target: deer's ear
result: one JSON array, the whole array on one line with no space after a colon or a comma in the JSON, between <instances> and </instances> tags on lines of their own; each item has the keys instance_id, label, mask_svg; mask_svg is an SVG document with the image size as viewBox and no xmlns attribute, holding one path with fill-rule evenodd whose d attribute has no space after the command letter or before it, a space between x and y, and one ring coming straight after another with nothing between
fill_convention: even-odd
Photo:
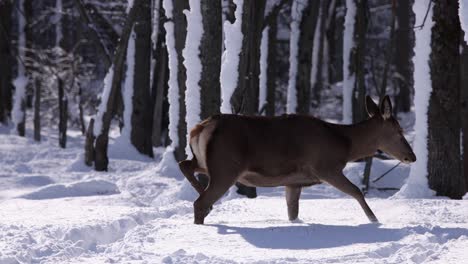
<instances>
[{"instance_id":1,"label":"deer's ear","mask_svg":"<svg viewBox=\"0 0 468 264\"><path fill-rule=\"evenodd\" d=\"M380 112L382 116L384 119L385 120L391 117L392 115L392 106L391 101L388 95L386 95L383 99L380 106Z\"/></svg>"},{"instance_id":2,"label":"deer's ear","mask_svg":"<svg viewBox=\"0 0 468 264\"><path fill-rule=\"evenodd\" d=\"M379 113L379 108L375 103L370 96L366 96L365 107L366 105L366 110L370 118L371 117L372 117Z\"/></svg>"}]
</instances>

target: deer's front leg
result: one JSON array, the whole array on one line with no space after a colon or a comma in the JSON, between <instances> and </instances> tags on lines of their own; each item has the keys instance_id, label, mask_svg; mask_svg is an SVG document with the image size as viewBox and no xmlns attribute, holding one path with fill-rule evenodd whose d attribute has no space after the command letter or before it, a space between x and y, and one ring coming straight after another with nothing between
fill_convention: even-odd
<instances>
[{"instance_id":1,"label":"deer's front leg","mask_svg":"<svg viewBox=\"0 0 468 264\"><path fill-rule=\"evenodd\" d=\"M336 173L328 175L327 178L322 178L322 180L328 183L343 192L351 196L357 200L364 211L370 222L378 222L378 220L370 208L365 200L364 196L358 187L353 184L344 176L342 172L338 172L340 173Z\"/></svg>"},{"instance_id":2,"label":"deer's front leg","mask_svg":"<svg viewBox=\"0 0 468 264\"><path fill-rule=\"evenodd\" d=\"M299 200L301 192L301 187L299 186L287 186L285 187L286 193L286 197L288 212L288 216L290 221L296 220L298 216L299 210Z\"/></svg>"}]
</instances>

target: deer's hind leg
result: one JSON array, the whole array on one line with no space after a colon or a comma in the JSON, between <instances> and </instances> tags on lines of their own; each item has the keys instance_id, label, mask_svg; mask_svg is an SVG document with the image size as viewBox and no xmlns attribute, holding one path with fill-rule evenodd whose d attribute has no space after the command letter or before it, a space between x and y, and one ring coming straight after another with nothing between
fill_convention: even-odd
<instances>
[{"instance_id":1,"label":"deer's hind leg","mask_svg":"<svg viewBox=\"0 0 468 264\"><path fill-rule=\"evenodd\" d=\"M370 208L365 200L364 196L359 188L352 183L341 173L334 174L329 176L325 179L321 179L343 192L351 196L357 200L364 211L370 222L378 222L378 220Z\"/></svg>"},{"instance_id":2,"label":"deer's hind leg","mask_svg":"<svg viewBox=\"0 0 468 264\"><path fill-rule=\"evenodd\" d=\"M210 179L209 184L207 188L194 203L194 220L195 224L203 224L205 218L211 210L213 204L221 198L228 190L232 186L233 186L239 177L242 171L240 166L234 162L228 162L229 158L227 158L221 153L213 153L209 159L208 164Z\"/></svg>"},{"instance_id":3,"label":"deer's hind leg","mask_svg":"<svg viewBox=\"0 0 468 264\"><path fill-rule=\"evenodd\" d=\"M205 189L201 183L196 179L195 174L194 174L196 170L200 170L200 168L198 168L198 164L196 158L191 159L193 160L186 160L179 162L179 166L184 175L191 184L199 194L203 193Z\"/></svg>"},{"instance_id":4,"label":"deer's hind leg","mask_svg":"<svg viewBox=\"0 0 468 264\"><path fill-rule=\"evenodd\" d=\"M286 202L287 200L288 216L290 221L296 220L298 216L299 210L299 200L301 192L301 187L299 186L286 186L285 188Z\"/></svg>"}]
</instances>

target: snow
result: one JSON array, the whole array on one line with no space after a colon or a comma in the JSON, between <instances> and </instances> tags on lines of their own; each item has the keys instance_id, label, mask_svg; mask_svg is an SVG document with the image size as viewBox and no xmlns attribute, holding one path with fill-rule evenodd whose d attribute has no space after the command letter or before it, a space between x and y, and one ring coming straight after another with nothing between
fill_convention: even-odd
<instances>
[{"instance_id":1,"label":"snow","mask_svg":"<svg viewBox=\"0 0 468 264\"><path fill-rule=\"evenodd\" d=\"M104 195L115 194L119 193L117 186L113 183L103 180L90 180L88 181L83 181L75 182L68 184L54 184L48 185L44 187L29 193L19 196L20 198L36 200L47 199L51 199L67 197L85 196Z\"/></svg>"},{"instance_id":2,"label":"snow","mask_svg":"<svg viewBox=\"0 0 468 264\"><path fill-rule=\"evenodd\" d=\"M184 63L187 73L185 98L186 110L187 138L187 142L190 142L189 134L191 129L198 123L200 122L201 104L200 99L200 91L201 89L199 83L201 79L202 68L200 56L200 46L203 33L202 16L200 8L200 0L190 0L189 4L190 6L190 10L184 10L184 13L187 18L187 34L185 46L183 51ZM192 159L192 152L188 143L185 149L188 159Z\"/></svg>"},{"instance_id":3,"label":"snow","mask_svg":"<svg viewBox=\"0 0 468 264\"><path fill-rule=\"evenodd\" d=\"M25 59L26 39L25 32L25 28L26 24L25 19L23 13L18 15L18 30L19 28L18 37L18 73L16 78L13 82L15 89L13 100L12 120L15 126L23 122L24 116L24 104L25 99L26 87L28 83L28 79L26 75L25 67L23 63ZM17 10L22 10L24 6L24 0L19 0L17 3L19 8Z\"/></svg>"},{"instance_id":4,"label":"snow","mask_svg":"<svg viewBox=\"0 0 468 264\"><path fill-rule=\"evenodd\" d=\"M179 62L177 56L177 52L175 46L175 41L174 22L170 20L173 15L172 13L173 9L172 0L163 0L163 7L165 11L165 14L168 20L164 25L166 32L166 43L168 51L168 56L169 78L168 82L169 88L168 92L169 110L169 137L171 140L171 146L175 148L179 144L178 135L179 111L179 90L177 74L178 72Z\"/></svg>"},{"instance_id":5,"label":"snow","mask_svg":"<svg viewBox=\"0 0 468 264\"><path fill-rule=\"evenodd\" d=\"M220 77L221 89L221 113L230 113L232 112L230 100L238 84L238 78L239 74L238 71L243 35L241 30L242 24L242 9L244 0L232 0L237 7L235 11L235 21L232 25L227 19L224 23L224 41L225 49L222 56L222 61Z\"/></svg>"},{"instance_id":6,"label":"snow","mask_svg":"<svg viewBox=\"0 0 468 264\"><path fill-rule=\"evenodd\" d=\"M134 80L135 68L135 47L136 35L133 28L129 39L126 57L126 68L125 79L122 91L123 103L124 103L123 120L124 125L121 132L121 136L127 140L130 145L131 140L131 136L132 122L131 123L133 108Z\"/></svg>"},{"instance_id":7,"label":"snow","mask_svg":"<svg viewBox=\"0 0 468 264\"><path fill-rule=\"evenodd\" d=\"M289 78L287 90L287 96L286 113L295 113L297 106L297 89L296 84L298 61L298 51L300 32L300 26L302 18L302 14L304 9L308 2L304 0L294 0L292 4L291 10L290 39L290 56L289 60L290 64L289 71Z\"/></svg>"},{"instance_id":8,"label":"snow","mask_svg":"<svg viewBox=\"0 0 468 264\"><path fill-rule=\"evenodd\" d=\"M262 109L267 103L267 86L268 54L269 32L269 26L268 26L263 29L260 48L260 64L259 87L259 107L258 111L260 112Z\"/></svg>"},{"instance_id":9,"label":"snow","mask_svg":"<svg viewBox=\"0 0 468 264\"><path fill-rule=\"evenodd\" d=\"M309 263L462 263L466 261L468 242L468 200L428 199L389 199L395 191L380 191L375 188L388 187L400 188L404 184L411 166L402 164L379 181L372 184L366 199L382 223L370 225L358 202L326 184L304 188L301 196L299 221L288 222L283 188L258 188L259 198L246 199L235 194L235 187L218 202L202 226L193 224L193 202L197 196L194 190L181 174L173 155L161 148L155 149L155 159L132 158L132 154L122 155L115 146L119 144L111 132L109 155L110 159L109 172L97 172L83 165L83 139L78 131L69 130L68 149L57 148L55 131L45 132L42 143L38 144L31 139L0 131L0 235L0 263ZM399 161L375 159L371 172L371 181L395 165ZM349 163L343 173L359 187L364 163ZM163 156L167 156L164 170L159 170Z\"/></svg>"},{"instance_id":10,"label":"snow","mask_svg":"<svg viewBox=\"0 0 468 264\"><path fill-rule=\"evenodd\" d=\"M133 7L134 3L134 0L128 0L128 3L126 9L126 13L128 14Z\"/></svg>"},{"instance_id":11,"label":"snow","mask_svg":"<svg viewBox=\"0 0 468 264\"><path fill-rule=\"evenodd\" d=\"M464 39L467 44L468 44L468 0L460 0L459 3L459 14L460 22L462 29L464 32Z\"/></svg>"},{"instance_id":12,"label":"snow","mask_svg":"<svg viewBox=\"0 0 468 264\"><path fill-rule=\"evenodd\" d=\"M346 0L346 12L344 26L345 26L343 40L343 74L344 78L343 83L343 123L347 124L351 124L353 120L352 104L352 100L355 80L355 74L350 72L349 68L351 56L351 52L355 46L354 37L353 39L354 32L354 28L356 12L356 8L354 0Z\"/></svg>"},{"instance_id":13,"label":"snow","mask_svg":"<svg viewBox=\"0 0 468 264\"><path fill-rule=\"evenodd\" d=\"M429 58L431 51L431 30L433 25L432 14L432 5L423 28L415 31L415 44L414 51L415 55L413 59L414 66L414 85L415 93L414 97L415 113L415 137L413 145L413 150L418 160L411 166L411 171L406 184L394 197L417 198L421 198L433 196L434 192L429 189L427 177L428 151L427 147L428 135L428 116L427 118L430 97L432 90L429 62ZM414 1L413 10L416 16L415 24L418 25L422 24L427 8L429 0L423 1Z\"/></svg>"}]
</instances>

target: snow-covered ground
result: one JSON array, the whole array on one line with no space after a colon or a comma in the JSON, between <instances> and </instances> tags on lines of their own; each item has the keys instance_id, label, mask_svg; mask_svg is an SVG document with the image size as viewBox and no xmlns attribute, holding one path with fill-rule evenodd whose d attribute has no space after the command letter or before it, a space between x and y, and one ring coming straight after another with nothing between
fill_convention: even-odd
<instances>
[{"instance_id":1,"label":"snow-covered ground","mask_svg":"<svg viewBox=\"0 0 468 264\"><path fill-rule=\"evenodd\" d=\"M398 188L402 186L409 172L409 166L400 165L381 180L373 184L367 199L381 223L370 224L357 202L326 185L315 186L304 189L300 206L300 221L289 222L282 188L259 188L259 198L249 199L238 196L233 189L217 204L202 226L193 224L192 202L197 196L178 171L173 171L171 176L159 174L157 170L163 149L156 149L157 156L154 160L143 157L128 149L118 139L110 144L110 172L95 172L82 164L82 138L76 133L69 133L69 149L56 148L57 138L50 133L41 144L11 134L0 126L0 263L466 263L468 243L468 200L428 199L391 199L395 191L380 191L375 188L389 187ZM385 161L375 160L371 176L373 180L396 164L394 160ZM359 163L350 163L344 172L354 183L359 184L363 166Z\"/></svg>"}]
</instances>

